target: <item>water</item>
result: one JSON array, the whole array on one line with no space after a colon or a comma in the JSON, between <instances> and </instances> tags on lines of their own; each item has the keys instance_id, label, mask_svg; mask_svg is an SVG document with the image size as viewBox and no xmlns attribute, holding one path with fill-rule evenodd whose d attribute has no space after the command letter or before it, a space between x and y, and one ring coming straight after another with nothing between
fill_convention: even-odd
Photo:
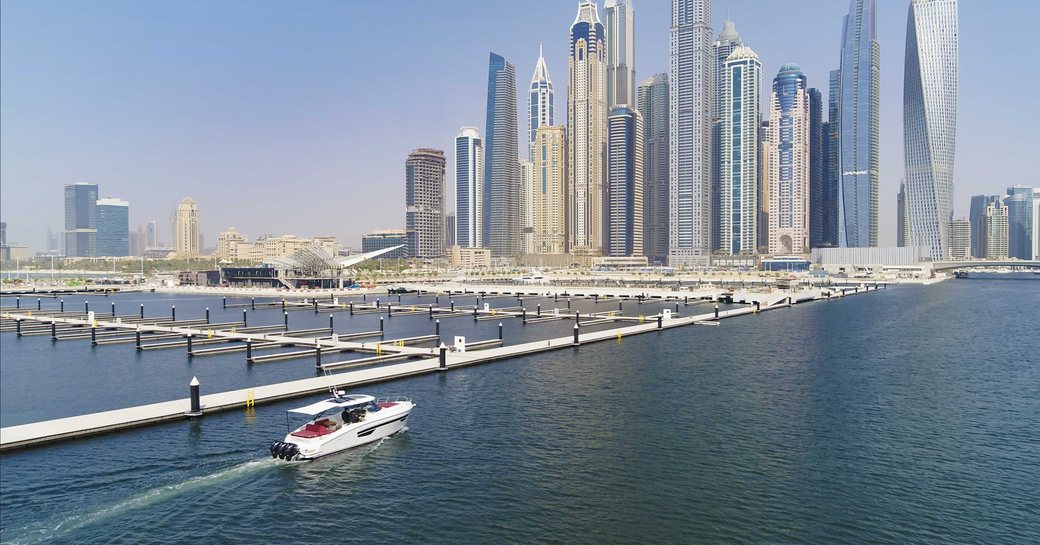
<instances>
[{"instance_id":1,"label":"water","mask_svg":"<svg viewBox=\"0 0 1040 545\"><path fill-rule=\"evenodd\" d=\"M419 403L406 432L371 446L307 464L287 465L271 461L265 450L285 431L283 411L309 398L160 426L7 454L0 461L0 539L5 543L216 543L220 542L585 543L1024 543L1040 541L1040 397L1039 282L991 280L902 287L838 301L814 303L725 321L720 328L690 327L371 386L363 391L375 394L407 393ZM3 335L0 402L5 421L18 422L85 394L99 409L115 400L183 397L188 373L204 372L203 384L309 376L314 364L309 359L245 367L242 355L186 362L181 350L133 354L132 345L91 349L82 341L57 343ZM97 395L83 378L115 366L132 377ZM477 338L494 338L498 322L442 321ZM425 316L389 320L401 331L430 328ZM343 329L366 329L342 315ZM517 323L506 335L527 335ZM39 382L23 369L36 366Z\"/></svg>"}]
</instances>

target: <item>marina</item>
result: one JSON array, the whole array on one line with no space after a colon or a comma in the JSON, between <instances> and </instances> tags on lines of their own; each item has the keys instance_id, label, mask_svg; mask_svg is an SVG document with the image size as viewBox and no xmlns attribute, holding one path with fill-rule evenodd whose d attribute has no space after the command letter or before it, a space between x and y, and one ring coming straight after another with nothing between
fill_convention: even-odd
<instances>
[{"instance_id":1,"label":"marina","mask_svg":"<svg viewBox=\"0 0 1040 545\"><path fill-rule=\"evenodd\" d=\"M223 312L247 304L241 322L209 323L209 307L205 319L176 321L176 306L171 307L170 317L146 318L142 305L137 315L117 315L115 304L110 305L108 316L91 313L89 301L83 303L85 312L3 307L0 329L6 336L51 335L52 342L89 340L92 345L134 343L138 352L153 350L184 350L188 358L244 352L246 365L287 360L311 359L315 376L204 395L199 399L201 413L206 414L308 395L334 388L347 388L555 350L698 324L718 324L721 320L881 289L885 286L854 285L837 288L763 292L729 292L723 289L688 292L627 291L616 289L575 290L473 286L457 290L442 286L439 292L425 291L430 286L404 286L415 290L414 301L403 302L403 294L392 297L398 301L275 301L221 302ZM0 428L0 450L9 450L184 418L192 401L186 398ZM522 327L547 322L573 322L572 333L507 344L502 321L519 321ZM474 323L498 319L498 338L478 340L452 339L441 335L442 320L469 318ZM370 320L378 316L379 330L335 333L335 311ZM385 322L401 319L426 321L429 334L387 338ZM327 328L290 329L290 310L310 310L315 316L330 311ZM282 314L282 325L248 326L247 314L274 311ZM639 314L625 313L627 309L657 306L655 311ZM679 314L699 305L715 305L698 314ZM350 356L341 361L328 361L335 353ZM455 304L461 298L473 299L473 304ZM535 304L534 310L523 305L524 297ZM595 310L582 312L578 302ZM443 298L448 305L437 306Z\"/></svg>"}]
</instances>

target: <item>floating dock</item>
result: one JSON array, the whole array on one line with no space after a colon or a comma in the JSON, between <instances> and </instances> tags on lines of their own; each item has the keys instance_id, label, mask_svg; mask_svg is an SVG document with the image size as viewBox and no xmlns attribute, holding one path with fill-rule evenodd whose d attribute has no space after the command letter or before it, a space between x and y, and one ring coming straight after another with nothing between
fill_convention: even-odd
<instances>
[{"instance_id":1,"label":"floating dock","mask_svg":"<svg viewBox=\"0 0 1040 545\"><path fill-rule=\"evenodd\" d=\"M83 317L64 317L53 313L5 310L2 316L5 330L11 331L10 322L15 322L17 330L24 324L86 328L93 332L105 329L138 335L144 333L185 338L189 354L192 350L191 338L246 343L248 361L263 360L252 356L250 347L283 346L307 347L291 356L316 357L316 368L322 371L374 364L380 365L286 382L200 396L201 412L206 414L325 392L332 388L348 388L428 373L438 372L510 358L691 325L702 324L718 325L720 320L792 306L801 302L837 298L871 291L870 285L832 289L817 289L789 292L734 294L750 304L746 307L680 317L666 311L650 316L611 316L607 313L575 313L544 316L575 321L573 335L503 346L501 340L469 342L466 351L456 351L444 346L425 347L411 346L409 342L422 342L436 337L367 342L350 341L351 334L306 338L276 333L251 332L232 327L216 329L204 324L167 324L96 320L90 323ZM0 429L0 452L185 418L190 409L190 398L8 427ZM402 305L396 306L372 303L381 312L392 313L396 310L413 314L482 316L521 317L534 322L539 316L528 311L470 308ZM573 288L549 291L523 286L509 292L497 285L498 293L484 291L490 295L559 297L579 296ZM321 364L321 356L333 352L374 352L374 357ZM596 289L584 289L580 297L636 297L642 293L605 293ZM582 316L585 324L615 322L619 327L584 333L580 330ZM358 336L374 336L382 331L354 334ZM679 291L679 300L691 295ZM718 297L717 292L697 296Z\"/></svg>"}]
</instances>

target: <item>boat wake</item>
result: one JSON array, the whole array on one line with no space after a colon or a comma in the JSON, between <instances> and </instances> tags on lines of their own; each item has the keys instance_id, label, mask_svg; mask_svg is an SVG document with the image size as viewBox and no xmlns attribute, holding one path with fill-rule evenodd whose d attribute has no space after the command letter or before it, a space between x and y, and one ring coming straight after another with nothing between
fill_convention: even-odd
<instances>
[{"instance_id":1,"label":"boat wake","mask_svg":"<svg viewBox=\"0 0 1040 545\"><path fill-rule=\"evenodd\" d=\"M40 522L20 531L4 532L4 543L23 545L33 544L58 538L78 529L102 522L125 513L171 499L186 493L220 484L249 475L256 472L278 467L277 461L272 459L261 459L248 461L210 474L193 477L178 483L157 487L143 492L125 500L91 511L83 512L55 520ZM9 534L22 534L13 537Z\"/></svg>"}]
</instances>

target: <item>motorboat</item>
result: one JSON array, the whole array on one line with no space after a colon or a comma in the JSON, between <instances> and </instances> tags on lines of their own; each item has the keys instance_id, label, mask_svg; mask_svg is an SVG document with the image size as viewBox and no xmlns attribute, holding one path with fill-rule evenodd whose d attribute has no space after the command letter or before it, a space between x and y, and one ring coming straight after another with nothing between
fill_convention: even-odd
<instances>
[{"instance_id":1,"label":"motorboat","mask_svg":"<svg viewBox=\"0 0 1040 545\"><path fill-rule=\"evenodd\" d=\"M286 414L287 434L283 440L274 442L269 449L272 457L290 461L306 461L363 445L395 434L405 428L409 414L415 406L410 398L402 396L378 398L368 395L356 394L346 395L342 392L333 390L333 397L301 407L288 410ZM291 422L295 416L297 420L302 416L309 419L303 425L293 428Z\"/></svg>"}]
</instances>

